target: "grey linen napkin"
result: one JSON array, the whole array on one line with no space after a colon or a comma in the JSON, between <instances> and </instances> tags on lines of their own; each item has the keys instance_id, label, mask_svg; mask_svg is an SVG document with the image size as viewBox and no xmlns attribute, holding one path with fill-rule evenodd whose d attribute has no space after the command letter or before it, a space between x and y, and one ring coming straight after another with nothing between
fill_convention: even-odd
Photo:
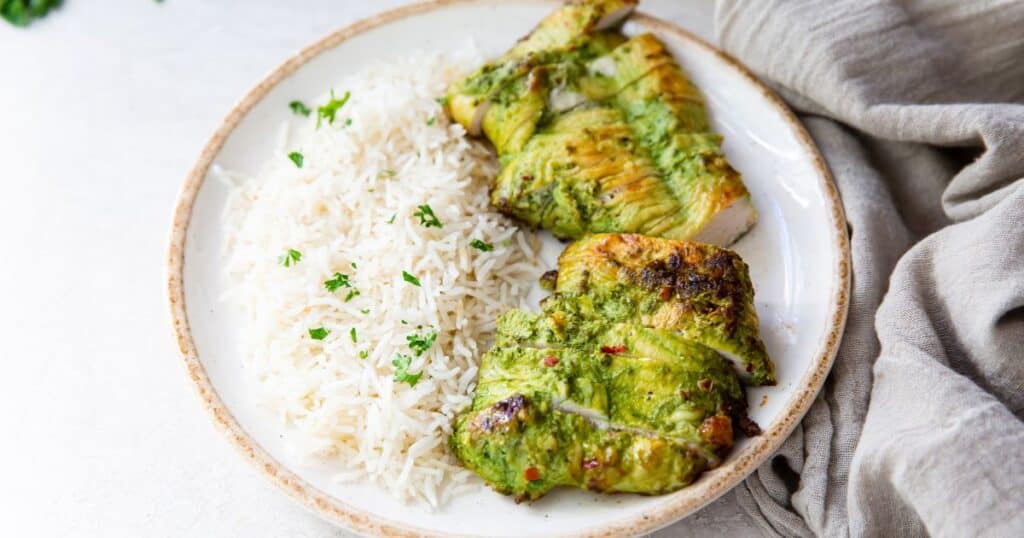
<instances>
[{"instance_id":1,"label":"grey linen napkin","mask_svg":"<svg viewBox=\"0 0 1024 538\"><path fill-rule=\"evenodd\" d=\"M831 376L805 419L779 453L736 490L736 499L766 533L782 535L871 536L918 535L1024 536L1024 233L1024 2L930 1L718 1L715 28L722 46L778 89L800 115L826 158L838 185L850 227L854 273L849 322Z\"/></svg>"}]
</instances>

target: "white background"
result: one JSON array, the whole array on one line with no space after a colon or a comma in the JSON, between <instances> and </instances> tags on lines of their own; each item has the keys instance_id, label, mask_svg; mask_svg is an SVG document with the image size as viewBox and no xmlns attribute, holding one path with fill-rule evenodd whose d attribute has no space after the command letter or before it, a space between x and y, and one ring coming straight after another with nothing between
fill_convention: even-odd
<instances>
[{"instance_id":1,"label":"white background","mask_svg":"<svg viewBox=\"0 0 1024 538\"><path fill-rule=\"evenodd\" d=\"M0 361L0 536L345 536L341 531L294 504L246 465L211 425L187 381L170 334L165 296L164 265L170 215L181 181L207 139L234 102L278 63L319 37L358 18L404 3L400 1L164 0L67 0L64 8L23 31L0 22ZM750 535L755 531L730 496L662 533L666 535ZM712 6L704 0L644 0L641 9L678 23L710 41Z\"/></svg>"}]
</instances>

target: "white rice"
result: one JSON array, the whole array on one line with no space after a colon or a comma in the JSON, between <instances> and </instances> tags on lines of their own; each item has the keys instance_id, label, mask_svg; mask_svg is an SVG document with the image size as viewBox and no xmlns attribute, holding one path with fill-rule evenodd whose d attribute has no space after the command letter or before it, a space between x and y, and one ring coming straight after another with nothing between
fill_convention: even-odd
<instances>
[{"instance_id":1,"label":"white rice","mask_svg":"<svg viewBox=\"0 0 1024 538\"><path fill-rule=\"evenodd\" d=\"M334 123L316 128L316 102L311 117L291 133L283 128L278 151L254 178L224 171L221 175L234 185L227 205L227 277L233 285L226 298L237 307L243 321L247 368L257 383L260 400L287 424L289 447L314 461L340 465L338 480L379 483L397 498L441 505L472 476L453 460L446 446L453 416L468 403L477 371L477 357L491 342L497 316L507 308L521 306L540 270L537 241L488 208L487 186L498 166L484 145L466 138L462 126L449 123L436 99L451 81L483 61L475 51L459 56L422 54L393 64L376 65L348 78L334 88L337 98L349 91L352 99L338 111ZM409 372L423 372L415 386L394 380L396 353L413 357ZM437 331L437 342L418 358L410 349L406 336ZM339 272L347 275L359 295L346 302L349 287L330 293L323 283ZM429 204L444 227L423 227L414 215L420 204ZM301 253L301 260L284 268L277 258L291 248ZM331 331L323 341L313 340L308 330L321 327ZM294 150L304 154L303 168L298 168L286 155ZM469 245L474 238L495 246L485 253ZM403 270L419 278L420 288L403 280Z\"/></svg>"}]
</instances>

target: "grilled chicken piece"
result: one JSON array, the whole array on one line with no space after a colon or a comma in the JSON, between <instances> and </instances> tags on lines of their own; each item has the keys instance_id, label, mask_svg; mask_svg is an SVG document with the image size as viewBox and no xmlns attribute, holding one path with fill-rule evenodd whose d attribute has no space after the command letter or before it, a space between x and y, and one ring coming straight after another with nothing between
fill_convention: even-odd
<instances>
[{"instance_id":1,"label":"grilled chicken piece","mask_svg":"<svg viewBox=\"0 0 1024 538\"><path fill-rule=\"evenodd\" d=\"M577 238L587 233L626 230L664 237L683 237L687 228L683 209L642 149L638 148L632 133L617 110L609 107L586 106L561 115L527 142L522 151L508 158L491 191L491 201L499 210L534 226L551 230L558 238Z\"/></svg>"},{"instance_id":2,"label":"grilled chicken piece","mask_svg":"<svg viewBox=\"0 0 1024 538\"><path fill-rule=\"evenodd\" d=\"M604 492L665 493L690 484L703 470L717 466L722 453L733 445L732 410L742 407L743 392L733 371L715 353L699 345L686 342L670 331L654 331L622 325L609 327L605 339L621 343L602 352L567 347L547 348L496 348L484 356L473 407L458 418L450 446L463 463L500 492L516 496L517 500L534 500L558 485L573 486Z\"/></svg>"},{"instance_id":3,"label":"grilled chicken piece","mask_svg":"<svg viewBox=\"0 0 1024 538\"><path fill-rule=\"evenodd\" d=\"M563 48L578 37L618 27L632 12L639 0L573 0L544 18L531 32L511 48L506 57L520 57L539 51Z\"/></svg>"},{"instance_id":4,"label":"grilled chicken piece","mask_svg":"<svg viewBox=\"0 0 1024 538\"><path fill-rule=\"evenodd\" d=\"M543 301L541 314L511 309L498 319L495 346L482 357L473 405L457 418L450 445L461 461L498 491L532 501L560 484L607 492L665 493L689 484L705 470L716 466L734 442L734 428L753 436L761 431L747 416L743 379L756 384L774 383L774 371L758 335L752 288L745 264L733 253L714 246L633 235L602 234L585 238L567 248L560 259L554 294ZM743 364L738 370L727 357Z\"/></svg>"},{"instance_id":5,"label":"grilled chicken piece","mask_svg":"<svg viewBox=\"0 0 1024 538\"><path fill-rule=\"evenodd\" d=\"M552 64L560 64L565 68L578 69L587 62L610 51L625 39L618 33L607 31L618 26L635 8L638 0L580 0L568 3L541 21L536 28L497 60L486 65L465 79L453 85L447 95L450 115L473 135L479 135L486 113L492 105L492 99L504 88L532 72L536 67Z\"/></svg>"},{"instance_id":6,"label":"grilled chicken piece","mask_svg":"<svg viewBox=\"0 0 1024 538\"><path fill-rule=\"evenodd\" d=\"M614 100L643 146L647 149L660 172L664 176L686 210L689 225L686 238L721 245L729 245L751 227L756 219L756 213L739 173L730 166L720 149L721 137L711 131L702 97L658 39L649 33L632 38L615 50L627 50L631 53L612 53L617 79L630 81L616 93Z\"/></svg>"},{"instance_id":7,"label":"grilled chicken piece","mask_svg":"<svg viewBox=\"0 0 1024 538\"><path fill-rule=\"evenodd\" d=\"M721 137L711 131L701 93L687 78L663 44L649 33L626 40L617 32L601 30L612 20L617 24L637 2L623 0L572 1L542 21L531 34L500 58L449 88L448 102L453 119L465 125L470 134L483 134L492 141L504 165L516 164L516 171L503 173L496 183L492 200L502 210L533 225L550 229L561 238L577 238L591 232L645 233L671 239L692 239L724 246L733 242L755 223L756 213L741 178L721 154ZM547 164L563 159L562 137L548 137L556 129L562 134L579 137L593 136L576 118L562 122L563 116L576 114L580 108L611 108L622 114L614 120L628 130L629 147L624 150L634 158L618 161L623 171L609 170L607 165L599 171L635 178L637 168L645 174L651 172L667 185L673 199L661 198L664 188L645 190L653 181L644 178L641 189L629 192L632 196L617 196L624 190L609 192L602 190L602 178L594 176L594 170L570 168L542 169L553 181L542 186L523 186L515 178L532 178ZM674 206L671 218L662 214L667 206ZM625 204L639 204L638 207L623 207Z\"/></svg>"},{"instance_id":8,"label":"grilled chicken piece","mask_svg":"<svg viewBox=\"0 0 1024 538\"><path fill-rule=\"evenodd\" d=\"M684 337L715 350L734 363L746 383L753 385L772 385L776 381L774 367L759 336L759 323L753 300L754 292L747 266L734 252L706 244L667 240L631 234L600 234L583 239L567 247L560 257L555 295L544 301L543 308L550 317L570 325L573 320L599 318L614 321L636 320L644 326L676 331Z\"/></svg>"}]
</instances>

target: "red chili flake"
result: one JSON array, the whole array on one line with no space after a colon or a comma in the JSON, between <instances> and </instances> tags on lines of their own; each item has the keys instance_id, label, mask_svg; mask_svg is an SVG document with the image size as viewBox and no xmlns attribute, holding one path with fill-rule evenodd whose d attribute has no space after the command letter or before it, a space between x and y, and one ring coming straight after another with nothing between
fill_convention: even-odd
<instances>
[{"instance_id":1,"label":"red chili flake","mask_svg":"<svg viewBox=\"0 0 1024 538\"><path fill-rule=\"evenodd\" d=\"M559 361L558 357L551 355L543 358L543 364L547 367L553 367L557 365Z\"/></svg>"},{"instance_id":2,"label":"red chili flake","mask_svg":"<svg viewBox=\"0 0 1024 538\"><path fill-rule=\"evenodd\" d=\"M541 476L539 470L534 467L527 467L524 472L524 478L530 482L539 480Z\"/></svg>"},{"instance_id":3,"label":"red chili flake","mask_svg":"<svg viewBox=\"0 0 1024 538\"><path fill-rule=\"evenodd\" d=\"M609 354L615 354L620 353L626 350L626 345L616 345L614 346L602 346L600 349L602 353Z\"/></svg>"},{"instance_id":4,"label":"red chili flake","mask_svg":"<svg viewBox=\"0 0 1024 538\"><path fill-rule=\"evenodd\" d=\"M598 467L600 464L596 458L588 458L583 460L582 465L583 469L592 469Z\"/></svg>"},{"instance_id":5,"label":"red chili flake","mask_svg":"<svg viewBox=\"0 0 1024 538\"><path fill-rule=\"evenodd\" d=\"M659 295L660 299L664 301L668 301L672 296L674 290L670 287L666 286L661 288Z\"/></svg>"}]
</instances>

